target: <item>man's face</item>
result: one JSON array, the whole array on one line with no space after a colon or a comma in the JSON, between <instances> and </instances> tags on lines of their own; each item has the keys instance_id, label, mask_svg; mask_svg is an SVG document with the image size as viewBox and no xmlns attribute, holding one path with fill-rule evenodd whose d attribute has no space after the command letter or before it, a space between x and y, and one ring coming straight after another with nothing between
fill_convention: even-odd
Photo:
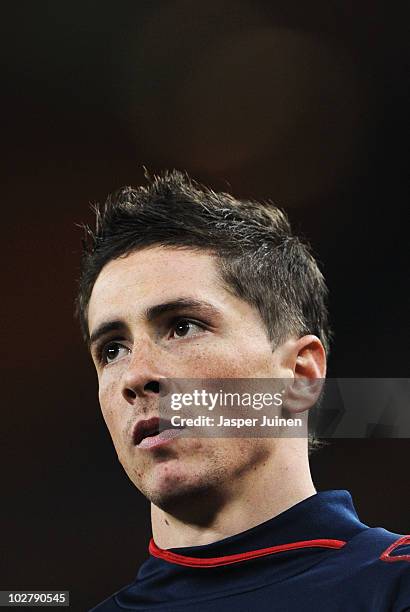
<instances>
[{"instance_id":1,"label":"man's face","mask_svg":"<svg viewBox=\"0 0 410 612\"><path fill-rule=\"evenodd\" d=\"M274 452L274 440L251 438L195 438L177 437L161 445L145 448L136 445L132 433L137 422L158 415L158 400L157 385L165 378L196 379L286 377L279 351L273 351L264 326L257 309L226 291L219 277L215 258L208 253L173 248L151 247L109 262L102 270L95 283L89 305L89 329L91 338L104 324L112 323L90 348L97 371L101 409L115 446L119 459L131 480L142 493L156 505L165 509L178 500L208 490L218 491L220 495L234 487L238 489L248 476Z\"/></svg>"}]
</instances>

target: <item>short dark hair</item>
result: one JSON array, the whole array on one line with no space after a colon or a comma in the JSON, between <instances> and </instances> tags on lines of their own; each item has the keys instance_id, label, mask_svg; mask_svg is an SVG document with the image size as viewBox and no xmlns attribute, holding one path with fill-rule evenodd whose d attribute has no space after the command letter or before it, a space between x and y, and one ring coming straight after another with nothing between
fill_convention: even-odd
<instances>
[{"instance_id":1,"label":"short dark hair","mask_svg":"<svg viewBox=\"0 0 410 612\"><path fill-rule=\"evenodd\" d=\"M110 261L138 250L156 245L210 251L219 259L219 272L227 290L251 304L259 311L271 341L277 345L293 334L301 336L310 333L318 335L328 353L329 347L329 334L326 284L308 245L293 234L286 213L270 203L238 200L226 193L217 193L191 179L187 174L174 170L148 179L148 184L137 188L125 187L108 197L103 207L94 205L96 220L95 231L85 224L82 264L76 308L85 342L89 341L87 313L93 286L103 267Z\"/></svg>"}]
</instances>

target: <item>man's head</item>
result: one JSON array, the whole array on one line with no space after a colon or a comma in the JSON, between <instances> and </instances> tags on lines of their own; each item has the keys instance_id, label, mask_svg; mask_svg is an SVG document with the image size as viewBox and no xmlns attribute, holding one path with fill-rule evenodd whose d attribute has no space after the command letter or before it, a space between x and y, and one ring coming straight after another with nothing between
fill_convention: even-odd
<instances>
[{"instance_id":1,"label":"man's head","mask_svg":"<svg viewBox=\"0 0 410 612\"><path fill-rule=\"evenodd\" d=\"M97 209L97 223L94 233L88 227L77 307L85 340L98 339L90 345L99 380L100 403L120 460L130 478L143 493L157 505L167 507L176 499L225 482L240 482L235 476L249 473L273 452L272 442L261 439L177 439L150 452L136 447L132 439L132 429L138 419L152 416L163 378L289 378L299 371L309 377L324 376L328 334L325 282L307 246L291 233L290 225L284 213L270 204L239 201L224 193L215 193L193 182L182 173L172 172L156 178L145 187L123 189L109 199L102 210Z\"/></svg>"}]
</instances>

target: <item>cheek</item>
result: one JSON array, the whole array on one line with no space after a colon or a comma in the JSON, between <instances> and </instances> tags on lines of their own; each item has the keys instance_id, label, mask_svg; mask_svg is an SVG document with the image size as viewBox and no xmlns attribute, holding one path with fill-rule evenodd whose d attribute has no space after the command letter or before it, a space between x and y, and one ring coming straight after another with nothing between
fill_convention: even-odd
<instances>
[{"instance_id":1,"label":"cheek","mask_svg":"<svg viewBox=\"0 0 410 612\"><path fill-rule=\"evenodd\" d=\"M198 377L211 378L233 378L270 376L273 364L271 347L266 342L262 342L258 339L252 340L246 338L233 341L218 341L205 345L194 345L189 356L189 367L193 373L192 378Z\"/></svg>"},{"instance_id":2,"label":"cheek","mask_svg":"<svg viewBox=\"0 0 410 612\"><path fill-rule=\"evenodd\" d=\"M116 412L115 408L118 391L118 386L114 380L108 380L101 379L99 385L99 401L103 417L113 439L115 442L116 421L116 417L115 419Z\"/></svg>"}]
</instances>

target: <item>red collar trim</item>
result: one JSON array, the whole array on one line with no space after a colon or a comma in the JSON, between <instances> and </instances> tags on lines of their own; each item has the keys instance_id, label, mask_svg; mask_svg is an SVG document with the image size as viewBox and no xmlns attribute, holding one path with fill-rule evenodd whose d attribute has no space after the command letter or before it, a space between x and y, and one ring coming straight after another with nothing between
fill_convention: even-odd
<instances>
[{"instance_id":1,"label":"red collar trim","mask_svg":"<svg viewBox=\"0 0 410 612\"><path fill-rule=\"evenodd\" d=\"M152 556L162 559L168 562L189 567L214 567L237 563L248 560L273 554L291 550L316 547L323 548L340 549L346 545L345 541L330 539L319 539L295 542L231 555L211 558L199 558L186 556L163 549L159 548L151 537L149 545L149 551Z\"/></svg>"}]
</instances>

